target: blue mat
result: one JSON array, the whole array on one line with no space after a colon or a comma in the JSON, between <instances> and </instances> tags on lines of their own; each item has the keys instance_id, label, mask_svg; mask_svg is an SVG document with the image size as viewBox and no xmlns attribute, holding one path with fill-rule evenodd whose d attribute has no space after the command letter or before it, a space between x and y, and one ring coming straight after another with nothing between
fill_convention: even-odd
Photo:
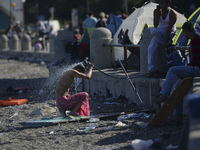
<instances>
[{"instance_id":1,"label":"blue mat","mask_svg":"<svg viewBox=\"0 0 200 150\"><path fill-rule=\"evenodd\" d=\"M80 116L76 117L71 116L67 117L54 117L42 118L38 120L35 120L24 122L19 123L24 127L36 127L49 126L54 125L60 123L67 123L71 122L80 121L89 120L90 118L90 116Z\"/></svg>"}]
</instances>

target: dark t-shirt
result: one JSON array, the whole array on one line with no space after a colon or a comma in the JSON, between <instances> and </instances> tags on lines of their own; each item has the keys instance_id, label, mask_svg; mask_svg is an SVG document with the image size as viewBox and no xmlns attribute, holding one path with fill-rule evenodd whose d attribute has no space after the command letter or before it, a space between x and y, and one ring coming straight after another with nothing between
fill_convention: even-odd
<instances>
[{"instance_id":1,"label":"dark t-shirt","mask_svg":"<svg viewBox=\"0 0 200 150\"><path fill-rule=\"evenodd\" d=\"M196 37L191 41L191 48L192 54L192 58L189 65L192 66L196 66L200 67L200 36L198 35L194 36Z\"/></svg>"},{"instance_id":2,"label":"dark t-shirt","mask_svg":"<svg viewBox=\"0 0 200 150\"><path fill-rule=\"evenodd\" d=\"M96 28L99 27L105 27L106 25L104 21L100 20L96 23Z\"/></svg>"}]
</instances>

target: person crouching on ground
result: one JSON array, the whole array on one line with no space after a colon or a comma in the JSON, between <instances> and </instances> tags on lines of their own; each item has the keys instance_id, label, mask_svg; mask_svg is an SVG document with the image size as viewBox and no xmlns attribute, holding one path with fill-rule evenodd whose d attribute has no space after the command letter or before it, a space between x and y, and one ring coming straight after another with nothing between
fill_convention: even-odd
<instances>
[{"instance_id":1,"label":"person crouching on ground","mask_svg":"<svg viewBox=\"0 0 200 150\"><path fill-rule=\"evenodd\" d=\"M94 66L92 63L88 62L87 61L88 70L89 68L88 73L85 74L84 72L86 71L85 67L81 62L71 69L67 70L63 73L63 76L59 79L56 91L56 103L58 108L60 112L63 117L66 117L66 115L65 111L71 111L69 114L69 115L74 116L88 116L90 115L89 104L89 97L87 93L85 92L83 92L77 93L73 95L69 95L69 91L71 86L73 82L75 77L84 79L88 80L91 79L92 74L92 70Z\"/></svg>"},{"instance_id":2,"label":"person crouching on ground","mask_svg":"<svg viewBox=\"0 0 200 150\"><path fill-rule=\"evenodd\" d=\"M165 81L160 93L160 97L158 99L152 100L156 103L160 103L165 102L168 98L169 97L174 85L179 79L183 80L184 78L191 77L200 77L200 36L196 34L195 30L192 23L188 21L189 22L185 22L182 27L184 36L187 40L191 39L190 48L189 50L190 62L188 65L189 66L174 66L170 68L169 69L167 73Z\"/></svg>"}]
</instances>

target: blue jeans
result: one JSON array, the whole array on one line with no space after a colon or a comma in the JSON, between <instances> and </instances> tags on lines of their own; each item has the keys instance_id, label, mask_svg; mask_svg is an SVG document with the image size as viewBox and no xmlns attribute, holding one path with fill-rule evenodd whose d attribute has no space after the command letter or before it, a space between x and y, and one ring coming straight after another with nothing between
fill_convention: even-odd
<instances>
[{"instance_id":1,"label":"blue jeans","mask_svg":"<svg viewBox=\"0 0 200 150\"><path fill-rule=\"evenodd\" d=\"M165 97L169 97L173 88L174 84L180 79L183 79L189 77L200 77L200 68L196 66L174 66L170 68L169 69L166 76L165 82L161 90L160 94L164 95Z\"/></svg>"}]
</instances>

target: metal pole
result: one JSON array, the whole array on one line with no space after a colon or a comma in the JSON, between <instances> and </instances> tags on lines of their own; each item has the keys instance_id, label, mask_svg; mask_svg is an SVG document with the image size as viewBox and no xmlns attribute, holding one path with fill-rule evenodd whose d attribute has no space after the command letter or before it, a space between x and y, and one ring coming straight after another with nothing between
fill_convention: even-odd
<instances>
[{"instance_id":1,"label":"metal pole","mask_svg":"<svg viewBox=\"0 0 200 150\"><path fill-rule=\"evenodd\" d=\"M141 45L129 44L107 44L103 43L103 46L108 46L121 47L134 47L139 48L140 46Z\"/></svg>"},{"instance_id":2,"label":"metal pole","mask_svg":"<svg viewBox=\"0 0 200 150\"><path fill-rule=\"evenodd\" d=\"M38 18L39 16L39 7L38 0L36 0L36 19L40 19Z\"/></svg>"},{"instance_id":3,"label":"metal pole","mask_svg":"<svg viewBox=\"0 0 200 150\"><path fill-rule=\"evenodd\" d=\"M125 0L125 8L127 14L128 12L128 5L127 0Z\"/></svg>"},{"instance_id":4,"label":"metal pole","mask_svg":"<svg viewBox=\"0 0 200 150\"><path fill-rule=\"evenodd\" d=\"M124 47L124 65L126 72L127 70L127 47Z\"/></svg>"},{"instance_id":5,"label":"metal pole","mask_svg":"<svg viewBox=\"0 0 200 150\"><path fill-rule=\"evenodd\" d=\"M89 0L87 0L87 14L90 10L89 5Z\"/></svg>"},{"instance_id":6,"label":"metal pole","mask_svg":"<svg viewBox=\"0 0 200 150\"><path fill-rule=\"evenodd\" d=\"M127 78L129 81L132 87L136 94L142 105L143 109L145 108L144 105L144 104L139 94L136 90L136 89L128 75L120 60L118 59L119 62L121 66L124 71L126 76L127 76Z\"/></svg>"},{"instance_id":7,"label":"metal pole","mask_svg":"<svg viewBox=\"0 0 200 150\"><path fill-rule=\"evenodd\" d=\"M104 44L103 42L103 46L111 46L120 47L124 47L124 63L125 69L127 72L127 47L134 47L139 48L140 46L141 45L127 44Z\"/></svg>"},{"instance_id":8,"label":"metal pole","mask_svg":"<svg viewBox=\"0 0 200 150\"><path fill-rule=\"evenodd\" d=\"M11 5L11 0L10 1L10 22L12 25L12 18Z\"/></svg>"}]
</instances>

